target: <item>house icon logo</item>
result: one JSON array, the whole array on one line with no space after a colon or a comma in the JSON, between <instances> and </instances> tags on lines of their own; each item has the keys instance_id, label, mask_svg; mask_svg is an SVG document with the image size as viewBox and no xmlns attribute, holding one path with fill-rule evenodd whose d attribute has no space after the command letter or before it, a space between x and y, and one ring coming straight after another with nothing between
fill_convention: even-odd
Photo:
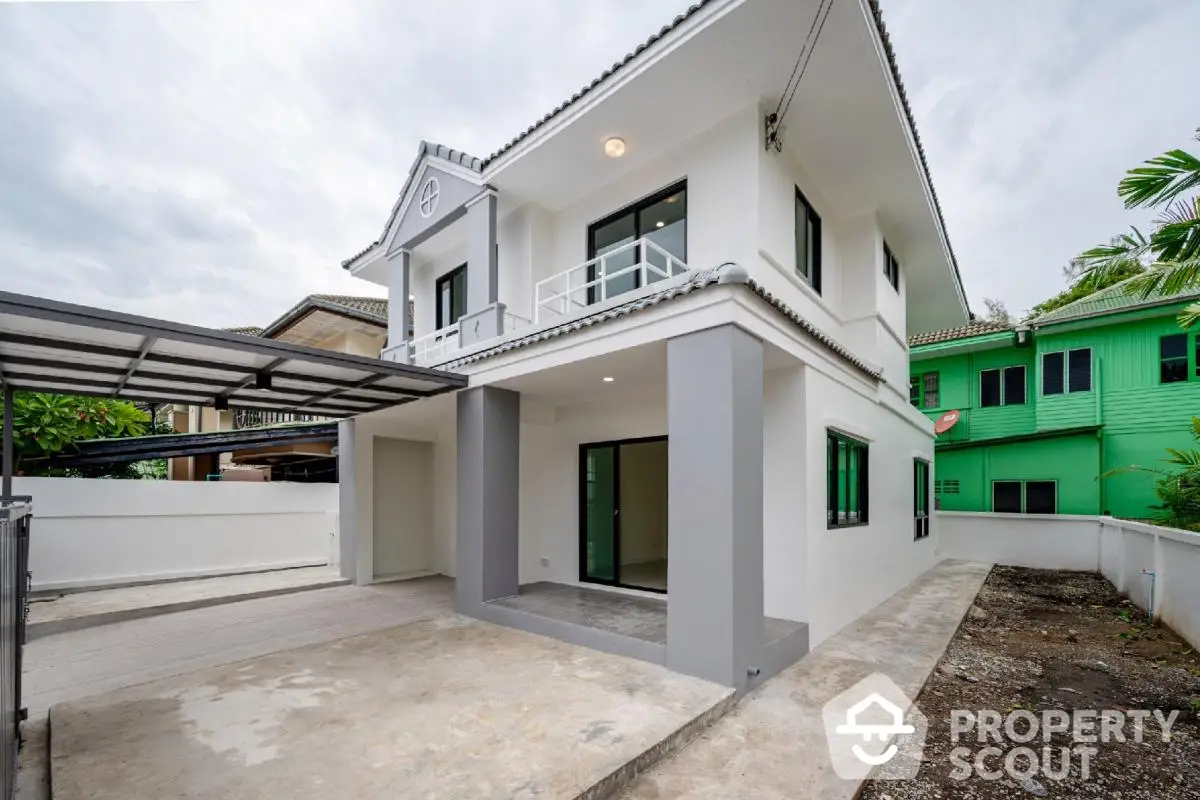
<instances>
[{"instance_id":1,"label":"house icon logo","mask_svg":"<svg viewBox=\"0 0 1200 800\"><path fill-rule=\"evenodd\" d=\"M822 714L832 763L837 776L846 779L860 780L868 777L895 780L914 778L918 773L927 730L927 722L924 716L891 679L881 673L875 673L836 696L825 705Z\"/></svg>"}]
</instances>

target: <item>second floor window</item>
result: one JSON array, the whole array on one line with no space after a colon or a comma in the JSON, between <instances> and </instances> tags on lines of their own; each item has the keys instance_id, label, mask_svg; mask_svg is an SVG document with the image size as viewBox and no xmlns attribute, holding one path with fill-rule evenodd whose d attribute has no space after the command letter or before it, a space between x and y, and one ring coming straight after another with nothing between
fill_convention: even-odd
<instances>
[{"instance_id":1,"label":"second floor window","mask_svg":"<svg viewBox=\"0 0 1200 800\"><path fill-rule=\"evenodd\" d=\"M888 246L885 241L884 246L884 274L888 281L895 290L899 293L899 282L900 266L898 261Z\"/></svg>"},{"instance_id":2,"label":"second floor window","mask_svg":"<svg viewBox=\"0 0 1200 800\"><path fill-rule=\"evenodd\" d=\"M1042 354L1042 395L1049 395L1092 391L1092 355L1090 347L1063 351Z\"/></svg>"},{"instance_id":3,"label":"second floor window","mask_svg":"<svg viewBox=\"0 0 1200 800\"><path fill-rule=\"evenodd\" d=\"M939 372L929 372L910 378L910 401L913 406L926 409L937 408L939 404Z\"/></svg>"},{"instance_id":4,"label":"second floor window","mask_svg":"<svg viewBox=\"0 0 1200 800\"><path fill-rule=\"evenodd\" d=\"M796 251L796 273L819 293L821 292L821 239L822 233L821 218L797 186L795 193L795 229Z\"/></svg>"},{"instance_id":5,"label":"second floor window","mask_svg":"<svg viewBox=\"0 0 1200 800\"><path fill-rule=\"evenodd\" d=\"M467 265L464 264L438 278L435 284L435 323L438 330L456 323L466 312Z\"/></svg>"},{"instance_id":6,"label":"second floor window","mask_svg":"<svg viewBox=\"0 0 1200 800\"><path fill-rule=\"evenodd\" d=\"M599 302L639 288L642 284L641 269L630 269L641 262L641 253L636 241L646 239L681 262L686 262L687 228L687 199L686 182L681 182L621 210L590 226L588 230L588 261L604 256L603 271L608 278L588 290L588 303ZM646 247L646 262L660 272L648 268L646 282L652 283L671 274L671 269L662 253ZM601 267L599 262L588 269L588 282L598 280Z\"/></svg>"},{"instance_id":7,"label":"second floor window","mask_svg":"<svg viewBox=\"0 0 1200 800\"><path fill-rule=\"evenodd\" d=\"M980 407L993 407L1005 405L1021 405L1026 403L1026 369L1023 365L984 370L980 371Z\"/></svg>"},{"instance_id":8,"label":"second floor window","mask_svg":"<svg viewBox=\"0 0 1200 800\"><path fill-rule=\"evenodd\" d=\"M1180 382L1188 380L1188 335L1180 333L1161 337L1160 342L1160 383L1166 383Z\"/></svg>"}]
</instances>

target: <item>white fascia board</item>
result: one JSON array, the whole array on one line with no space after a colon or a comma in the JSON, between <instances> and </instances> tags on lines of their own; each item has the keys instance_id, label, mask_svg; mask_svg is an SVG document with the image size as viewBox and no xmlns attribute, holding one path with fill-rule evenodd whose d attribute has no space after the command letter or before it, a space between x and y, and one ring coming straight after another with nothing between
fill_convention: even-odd
<instances>
[{"instance_id":1,"label":"white fascia board","mask_svg":"<svg viewBox=\"0 0 1200 800\"><path fill-rule=\"evenodd\" d=\"M969 314L969 304L957 270L954 266L955 260L934 197L932 186L921 159L915 134L903 105L895 79L878 26L874 22L874 14L868 4L869 0L859 0L859 4L867 24L875 52L888 87L888 91L904 132L913 166L921 182L929 213L935 225L945 260L950 269L964 317Z\"/></svg>"},{"instance_id":2,"label":"white fascia board","mask_svg":"<svg viewBox=\"0 0 1200 800\"><path fill-rule=\"evenodd\" d=\"M533 150L581 117L640 75L712 23L748 0L715 0L642 52L632 61L623 65L599 85L587 91L585 95L555 116L486 166L483 172L483 182L488 183L509 164L517 160L526 153Z\"/></svg>"}]
</instances>

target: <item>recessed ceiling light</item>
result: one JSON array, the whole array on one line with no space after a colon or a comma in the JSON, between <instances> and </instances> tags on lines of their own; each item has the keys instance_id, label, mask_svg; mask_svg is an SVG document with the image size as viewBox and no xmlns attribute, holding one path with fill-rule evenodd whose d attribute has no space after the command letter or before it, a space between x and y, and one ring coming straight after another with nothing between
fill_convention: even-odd
<instances>
[{"instance_id":1,"label":"recessed ceiling light","mask_svg":"<svg viewBox=\"0 0 1200 800\"><path fill-rule=\"evenodd\" d=\"M615 378L610 376L606 376L602 378L603 383L604 382L614 382Z\"/></svg>"},{"instance_id":2,"label":"recessed ceiling light","mask_svg":"<svg viewBox=\"0 0 1200 800\"><path fill-rule=\"evenodd\" d=\"M624 155L626 150L626 144L624 140L618 137L610 137L604 143L604 152L608 157L618 158Z\"/></svg>"},{"instance_id":3,"label":"recessed ceiling light","mask_svg":"<svg viewBox=\"0 0 1200 800\"><path fill-rule=\"evenodd\" d=\"M664 221L660 220L656 222L656 228L660 228L664 227L665 223Z\"/></svg>"}]
</instances>

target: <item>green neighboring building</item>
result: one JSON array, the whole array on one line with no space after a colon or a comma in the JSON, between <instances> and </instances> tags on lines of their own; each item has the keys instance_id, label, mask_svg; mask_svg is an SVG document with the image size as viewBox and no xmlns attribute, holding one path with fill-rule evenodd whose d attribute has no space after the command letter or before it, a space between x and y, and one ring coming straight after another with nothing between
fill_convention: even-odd
<instances>
[{"instance_id":1,"label":"green neighboring building","mask_svg":"<svg viewBox=\"0 0 1200 800\"><path fill-rule=\"evenodd\" d=\"M1119 284L1023 324L1008 327L984 322L910 338L911 402L934 420L955 409L960 420L936 439L934 494L943 510L1081 514L1110 513L1117 517L1144 518L1155 501L1153 474L1129 473L1098 481L1100 473L1125 465L1159 466L1168 447L1191 448L1190 420L1200 414L1200 357L1197 334L1183 331L1175 320L1180 310L1200 296L1200 292L1144 298Z\"/></svg>"}]
</instances>

